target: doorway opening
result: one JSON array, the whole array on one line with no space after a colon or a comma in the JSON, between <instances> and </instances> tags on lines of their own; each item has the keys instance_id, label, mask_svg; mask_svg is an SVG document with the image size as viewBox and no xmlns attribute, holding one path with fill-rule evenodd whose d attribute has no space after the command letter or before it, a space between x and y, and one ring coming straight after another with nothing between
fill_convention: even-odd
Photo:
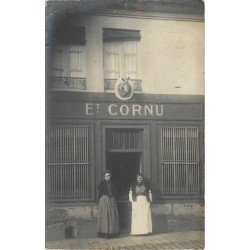
<instances>
[{"instance_id":1,"label":"doorway opening","mask_svg":"<svg viewBox=\"0 0 250 250\"><path fill-rule=\"evenodd\" d=\"M105 148L106 168L110 170L112 174L112 179L116 186L117 192L116 202L119 214L120 230L126 234L130 228L131 220L131 204L129 201L129 189L132 182L136 181L136 177L137 173L142 171L142 167L144 164L144 138L144 129L136 127L131 128L129 125L118 126L110 127L105 129Z\"/></svg>"},{"instance_id":2,"label":"doorway opening","mask_svg":"<svg viewBox=\"0 0 250 250\"><path fill-rule=\"evenodd\" d=\"M114 182L117 189L117 206L119 215L120 227L121 230L126 231L130 228L131 220L131 205L129 201L129 190L131 183L135 181L137 173L140 172L141 158L141 152L107 152L106 163L107 168L111 171L112 175L112 179Z\"/></svg>"},{"instance_id":3,"label":"doorway opening","mask_svg":"<svg viewBox=\"0 0 250 250\"><path fill-rule=\"evenodd\" d=\"M117 201L128 201L129 188L132 182L136 181L136 176L139 171L140 171L140 167L141 153L135 152L137 153L121 153L115 152L117 153L112 153L108 152L107 155L107 168L111 171L112 175L112 179L114 182L116 186L118 195L117 197Z\"/></svg>"}]
</instances>

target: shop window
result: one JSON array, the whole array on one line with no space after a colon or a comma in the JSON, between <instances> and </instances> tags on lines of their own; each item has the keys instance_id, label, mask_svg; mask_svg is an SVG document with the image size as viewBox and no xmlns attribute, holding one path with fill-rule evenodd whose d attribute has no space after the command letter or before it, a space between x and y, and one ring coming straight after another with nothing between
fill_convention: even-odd
<instances>
[{"instance_id":1,"label":"shop window","mask_svg":"<svg viewBox=\"0 0 250 250\"><path fill-rule=\"evenodd\" d=\"M55 33L53 48L52 53L51 76L51 88L54 89L79 90L86 90L86 49L85 42L86 44L85 35L85 29L81 27L64 27L58 29Z\"/></svg>"},{"instance_id":2,"label":"shop window","mask_svg":"<svg viewBox=\"0 0 250 250\"><path fill-rule=\"evenodd\" d=\"M107 142L106 146L108 151L112 152L121 151L142 151L143 146L142 143L142 130L138 129L131 129L133 130L127 129L108 129L107 132Z\"/></svg>"},{"instance_id":3,"label":"shop window","mask_svg":"<svg viewBox=\"0 0 250 250\"><path fill-rule=\"evenodd\" d=\"M135 87L135 91L141 91L141 85L142 81L140 80L138 66L139 62L138 57L138 50L139 42L141 38L140 31L135 30L109 29L104 29L103 34L103 48L104 70L104 86L105 90L112 90L117 80L121 80L123 78L129 78L133 83Z\"/></svg>"},{"instance_id":4,"label":"shop window","mask_svg":"<svg viewBox=\"0 0 250 250\"><path fill-rule=\"evenodd\" d=\"M55 125L51 125L48 130L47 151L47 194L48 198L60 200L61 199L87 199L91 198L90 184L91 168L91 157L90 153L91 151L90 146L91 142L90 137L90 126L77 126Z\"/></svg>"},{"instance_id":5,"label":"shop window","mask_svg":"<svg viewBox=\"0 0 250 250\"><path fill-rule=\"evenodd\" d=\"M200 182L200 178L199 139L199 129L196 127L162 127L160 133L161 148L160 151L160 177L159 175L161 193L164 195L199 195Z\"/></svg>"}]
</instances>

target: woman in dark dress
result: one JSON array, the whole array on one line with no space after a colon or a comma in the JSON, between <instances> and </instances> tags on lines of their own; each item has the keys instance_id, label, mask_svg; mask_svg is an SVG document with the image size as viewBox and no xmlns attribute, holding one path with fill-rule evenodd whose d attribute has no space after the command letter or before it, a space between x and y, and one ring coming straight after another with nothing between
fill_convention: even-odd
<instances>
[{"instance_id":1,"label":"woman in dark dress","mask_svg":"<svg viewBox=\"0 0 250 250\"><path fill-rule=\"evenodd\" d=\"M104 179L98 186L97 188L99 201L98 222L97 235L100 237L107 237L105 238L117 237L119 234L119 220L117 208L115 200L116 192L114 185L114 184L111 180L111 172L108 170L106 170L103 175Z\"/></svg>"},{"instance_id":2,"label":"woman in dark dress","mask_svg":"<svg viewBox=\"0 0 250 250\"><path fill-rule=\"evenodd\" d=\"M129 197L129 199L132 204L132 212L131 231L130 235L142 235L152 233L152 222L150 204L152 201L152 194L150 186L147 182L145 182L143 177L141 174L137 174L137 181L133 183L132 184L130 188Z\"/></svg>"}]
</instances>

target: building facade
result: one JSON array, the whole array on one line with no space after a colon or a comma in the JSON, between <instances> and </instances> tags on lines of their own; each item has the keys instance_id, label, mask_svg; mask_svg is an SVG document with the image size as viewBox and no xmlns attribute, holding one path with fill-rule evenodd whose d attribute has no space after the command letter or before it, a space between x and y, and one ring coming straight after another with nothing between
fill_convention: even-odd
<instances>
[{"instance_id":1,"label":"building facade","mask_svg":"<svg viewBox=\"0 0 250 250\"><path fill-rule=\"evenodd\" d=\"M153 193L152 216L154 233L185 230L202 230L204 226L204 7L202 1L165 1L105 1L101 3L94 1L65 2L49 1L46 7L46 188L46 239L51 240L72 237L90 237L95 235L98 206L96 194L96 186L102 179L102 171L110 168L119 193L117 203L120 220L120 227L125 233L129 230L131 209L128 199L129 186L136 178L136 173L141 172L151 184Z\"/></svg>"}]
</instances>

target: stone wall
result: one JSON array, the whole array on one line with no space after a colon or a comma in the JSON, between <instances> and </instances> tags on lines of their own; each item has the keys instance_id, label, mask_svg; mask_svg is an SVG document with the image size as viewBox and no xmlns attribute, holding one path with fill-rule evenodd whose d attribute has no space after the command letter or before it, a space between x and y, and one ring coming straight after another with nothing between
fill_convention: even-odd
<instances>
[{"instance_id":1,"label":"stone wall","mask_svg":"<svg viewBox=\"0 0 250 250\"><path fill-rule=\"evenodd\" d=\"M96 231L98 208L95 204L83 204L81 205L76 205L72 206L68 205L52 206L47 207L46 220L46 241L60 240L66 238L79 238L96 237ZM204 206L198 203L169 203L165 204L152 204L151 211L152 211L153 229L153 233L162 233L180 231L189 231L204 230Z\"/></svg>"},{"instance_id":2,"label":"stone wall","mask_svg":"<svg viewBox=\"0 0 250 250\"><path fill-rule=\"evenodd\" d=\"M92 237L96 235L97 213L98 209L96 205L92 204L82 204L84 205L72 206L51 206L47 208L46 219L46 241L57 240L63 239L67 237L65 230L70 229L72 230L72 238L81 238Z\"/></svg>"},{"instance_id":3,"label":"stone wall","mask_svg":"<svg viewBox=\"0 0 250 250\"><path fill-rule=\"evenodd\" d=\"M153 204L151 211L152 211L153 229L154 233L162 233L180 231L189 231L204 230L204 206L197 203L187 203L183 204L173 203L168 204Z\"/></svg>"}]
</instances>

